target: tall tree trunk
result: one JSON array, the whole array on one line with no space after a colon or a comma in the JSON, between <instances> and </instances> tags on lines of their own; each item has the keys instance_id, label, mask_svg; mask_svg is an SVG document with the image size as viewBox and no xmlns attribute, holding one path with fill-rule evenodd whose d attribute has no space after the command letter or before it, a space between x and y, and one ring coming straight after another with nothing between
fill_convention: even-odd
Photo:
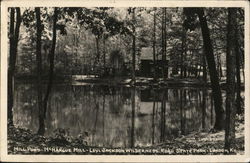
<instances>
[{"instance_id":1,"label":"tall tree trunk","mask_svg":"<svg viewBox=\"0 0 250 163\"><path fill-rule=\"evenodd\" d=\"M216 118L214 129L218 130L222 130L223 128L223 115L224 111L222 105L222 100L221 89L219 83L218 73L216 69L215 59L214 56L213 49L210 38L210 34L206 18L204 14L204 10L201 8L197 8L197 12L199 19L201 27L204 44L204 48L207 62L210 76L211 84L213 95L215 108Z\"/></svg>"},{"instance_id":2,"label":"tall tree trunk","mask_svg":"<svg viewBox=\"0 0 250 163\"><path fill-rule=\"evenodd\" d=\"M237 112L238 114L242 114L243 112L243 110L241 106L241 100L242 102L241 93L240 95L241 91L241 84L240 69L241 65L240 67L240 58L241 60L240 55L241 55L240 48L238 40L239 39L238 32L238 27L237 29L238 25L236 20L235 29L235 51L236 59L235 57L236 61L236 77L237 81L236 94L237 92L236 100L236 104Z\"/></svg>"},{"instance_id":3,"label":"tall tree trunk","mask_svg":"<svg viewBox=\"0 0 250 163\"><path fill-rule=\"evenodd\" d=\"M186 134L186 107L185 107L187 103L187 91L188 90L184 89L182 91L182 99L181 97L182 103L182 121L181 134L184 135Z\"/></svg>"},{"instance_id":4,"label":"tall tree trunk","mask_svg":"<svg viewBox=\"0 0 250 163\"><path fill-rule=\"evenodd\" d=\"M222 77L221 69L220 66L221 68L221 62L219 54L216 55L217 61L217 70L219 78L220 81ZM215 44L215 46L216 46L216 45Z\"/></svg>"},{"instance_id":5,"label":"tall tree trunk","mask_svg":"<svg viewBox=\"0 0 250 163\"><path fill-rule=\"evenodd\" d=\"M49 56L50 60L49 78L49 83L48 81L47 89L44 100L44 116L46 116L47 104L50 92L51 92L52 84L53 84L54 68L54 58L55 54L56 40L57 35L56 30L56 26L58 13L58 9L56 6L54 10L53 25L53 30L52 45Z\"/></svg>"},{"instance_id":6,"label":"tall tree trunk","mask_svg":"<svg viewBox=\"0 0 250 163\"><path fill-rule=\"evenodd\" d=\"M14 97L13 99L14 83L14 77L16 64L18 40L19 36L19 32L21 21L20 7L16 8L11 8L10 13L10 31L9 40L10 38L9 44L10 42L9 51L9 56L8 75L8 123L9 125L13 125L13 109L14 101L13 103ZM16 11L16 20L15 19L15 9ZM16 26L15 27L15 22L16 22Z\"/></svg>"},{"instance_id":7,"label":"tall tree trunk","mask_svg":"<svg viewBox=\"0 0 250 163\"><path fill-rule=\"evenodd\" d=\"M102 114L103 118L103 132L102 130L103 134L103 138L105 141L105 92L103 92L103 114L102 112L103 116ZM103 147L104 145L104 140L103 142Z\"/></svg>"},{"instance_id":8,"label":"tall tree trunk","mask_svg":"<svg viewBox=\"0 0 250 163\"><path fill-rule=\"evenodd\" d=\"M236 11L238 11L234 8L230 8L228 9L228 13L227 40L227 55L226 59L227 65L227 79L226 108L226 116L225 137L225 147L224 145L225 150L231 151L230 150L231 146L234 142L235 138L235 116L236 112L235 103L235 82L236 66L235 43L235 35L236 15Z\"/></svg>"},{"instance_id":9,"label":"tall tree trunk","mask_svg":"<svg viewBox=\"0 0 250 163\"><path fill-rule=\"evenodd\" d=\"M242 74L243 80L243 84L245 84L245 69L244 60L245 62L244 50L240 48L239 47L240 53L240 58L239 56L240 60L240 65L242 68Z\"/></svg>"},{"instance_id":10,"label":"tall tree trunk","mask_svg":"<svg viewBox=\"0 0 250 163\"><path fill-rule=\"evenodd\" d=\"M161 133L160 137L160 141L163 142L164 142L165 138L165 130L166 116L165 117L166 111L166 92L167 91L163 90L163 94L161 106L161 130L160 134Z\"/></svg>"},{"instance_id":11,"label":"tall tree trunk","mask_svg":"<svg viewBox=\"0 0 250 163\"><path fill-rule=\"evenodd\" d=\"M184 124L185 126L184 122L183 117L183 111L184 113L183 108L183 90L180 90L180 126L181 134L184 135L185 133L185 129Z\"/></svg>"},{"instance_id":12,"label":"tall tree trunk","mask_svg":"<svg viewBox=\"0 0 250 163\"><path fill-rule=\"evenodd\" d=\"M166 69L166 9L164 6L162 9L162 76L164 81L165 81L167 76L165 75L167 75L166 72L167 74Z\"/></svg>"},{"instance_id":13,"label":"tall tree trunk","mask_svg":"<svg viewBox=\"0 0 250 163\"><path fill-rule=\"evenodd\" d=\"M154 102L153 100L153 105L152 120L152 144L154 144L155 134L155 109L156 95L155 96L156 93L154 89L153 91L153 98Z\"/></svg>"},{"instance_id":14,"label":"tall tree trunk","mask_svg":"<svg viewBox=\"0 0 250 163\"><path fill-rule=\"evenodd\" d=\"M13 125L13 91L13 81L14 69L15 67L13 58L14 58L15 53L13 52L14 48L13 49L14 41L14 25L15 19L14 21L15 15L15 10L16 9L12 8L10 10L10 27L9 32L10 30L9 36L9 40L10 44L9 49L9 58L8 75L8 120L10 125Z\"/></svg>"},{"instance_id":15,"label":"tall tree trunk","mask_svg":"<svg viewBox=\"0 0 250 163\"><path fill-rule=\"evenodd\" d=\"M39 114L39 125L38 134L39 134L43 135L45 131L44 114L44 109L42 105L43 105L42 100L42 80L41 76L42 72L42 66L41 49L41 43L42 27L40 15L40 8L38 7L35 8L36 18L36 38L36 53L37 71L37 94Z\"/></svg>"},{"instance_id":16,"label":"tall tree trunk","mask_svg":"<svg viewBox=\"0 0 250 163\"><path fill-rule=\"evenodd\" d=\"M219 82L222 76L223 75L219 72L222 72L220 70L220 66L221 62L220 64L220 58L219 54L215 53L214 54L216 61L217 64L215 65L218 67L216 67L218 74ZM216 34L213 29L214 27L214 25L212 25L211 30L211 36L212 40L214 37L214 32ZM213 42L213 47L215 50L216 52L217 46L216 41Z\"/></svg>"},{"instance_id":17,"label":"tall tree trunk","mask_svg":"<svg viewBox=\"0 0 250 163\"><path fill-rule=\"evenodd\" d=\"M135 94L136 90L134 85L132 88L132 93L131 91L132 95L131 96L132 100L131 98L132 103L132 107L131 118L131 138L130 147L133 148L135 143L135 137L134 139L135 135Z\"/></svg>"},{"instance_id":18,"label":"tall tree trunk","mask_svg":"<svg viewBox=\"0 0 250 163\"><path fill-rule=\"evenodd\" d=\"M99 42L100 38L98 34L96 37L96 48L97 52L96 50L97 54L97 63L99 63L100 56L100 52L99 48L100 50L99 46Z\"/></svg>"},{"instance_id":19,"label":"tall tree trunk","mask_svg":"<svg viewBox=\"0 0 250 163\"><path fill-rule=\"evenodd\" d=\"M202 129L205 130L206 126L205 127L206 123L205 124L206 120L205 122L206 118L206 102L207 94L207 90L203 89L202 94Z\"/></svg>"},{"instance_id":20,"label":"tall tree trunk","mask_svg":"<svg viewBox=\"0 0 250 163\"><path fill-rule=\"evenodd\" d=\"M133 32L132 45L132 83L135 83L135 68L136 60L135 62L136 58L136 42L135 44L136 38L135 23L136 23L135 20L135 8L132 9L133 14L132 12L133 25L132 28Z\"/></svg>"},{"instance_id":21,"label":"tall tree trunk","mask_svg":"<svg viewBox=\"0 0 250 163\"><path fill-rule=\"evenodd\" d=\"M153 66L154 72L153 70L154 75L153 73L154 81L156 81L156 8L154 8L153 23Z\"/></svg>"},{"instance_id":22,"label":"tall tree trunk","mask_svg":"<svg viewBox=\"0 0 250 163\"><path fill-rule=\"evenodd\" d=\"M96 113L94 125L94 135L96 135L97 129L97 125L99 114L99 101L95 101L95 107Z\"/></svg>"},{"instance_id":23,"label":"tall tree trunk","mask_svg":"<svg viewBox=\"0 0 250 163\"><path fill-rule=\"evenodd\" d=\"M202 56L203 60L203 80L206 84L207 82L207 70L206 57L205 55Z\"/></svg>"},{"instance_id":24,"label":"tall tree trunk","mask_svg":"<svg viewBox=\"0 0 250 163\"><path fill-rule=\"evenodd\" d=\"M211 108L210 113L210 121L211 127L213 124L214 119L213 121L214 114L213 116L214 106L214 102L213 97L214 96L210 95L210 104Z\"/></svg>"},{"instance_id":25,"label":"tall tree trunk","mask_svg":"<svg viewBox=\"0 0 250 163\"><path fill-rule=\"evenodd\" d=\"M181 58L181 78L185 77L184 76L184 67L183 63L184 59L184 55L186 51L186 31L184 27L183 26L182 37L182 44L181 49L182 47Z\"/></svg>"},{"instance_id":26,"label":"tall tree trunk","mask_svg":"<svg viewBox=\"0 0 250 163\"><path fill-rule=\"evenodd\" d=\"M21 20L22 22L21 17L20 8L19 7L15 8L16 10L16 24L15 28L14 41L14 47L13 45L14 50L13 50L14 52L13 59L14 71L15 69L16 61L17 53L18 48L17 50L18 44L19 35Z\"/></svg>"},{"instance_id":27,"label":"tall tree trunk","mask_svg":"<svg viewBox=\"0 0 250 163\"><path fill-rule=\"evenodd\" d=\"M75 36L74 39L74 46L75 46L74 50L74 54L76 58L77 58L78 55L78 51L79 39L80 35L78 31L80 29L77 28L74 35ZM81 74L80 69L78 69L79 62L78 64L78 59L77 59L75 61L76 68L77 67L74 73L79 74Z\"/></svg>"},{"instance_id":28,"label":"tall tree trunk","mask_svg":"<svg viewBox=\"0 0 250 163\"><path fill-rule=\"evenodd\" d=\"M53 32L52 41L52 45L49 56L50 61L49 78L49 79L46 92L43 102L43 108L44 106L43 112L43 114L42 112L44 118L46 117L46 113L48 104L48 99L52 88L54 72L54 58L55 54L56 40L56 25L57 21L58 9L56 6L54 10L53 25ZM45 130L46 129L41 129L41 133L39 134L44 134ZM41 126L44 127L46 126Z\"/></svg>"},{"instance_id":29,"label":"tall tree trunk","mask_svg":"<svg viewBox=\"0 0 250 163\"><path fill-rule=\"evenodd\" d=\"M106 44L106 38L103 38L103 57L104 71L106 67L106 48L105 50Z\"/></svg>"},{"instance_id":30,"label":"tall tree trunk","mask_svg":"<svg viewBox=\"0 0 250 163\"><path fill-rule=\"evenodd\" d=\"M204 57L200 56L200 61L198 73L198 78L200 78L200 76L203 66L201 66L202 64L203 58Z\"/></svg>"}]
</instances>

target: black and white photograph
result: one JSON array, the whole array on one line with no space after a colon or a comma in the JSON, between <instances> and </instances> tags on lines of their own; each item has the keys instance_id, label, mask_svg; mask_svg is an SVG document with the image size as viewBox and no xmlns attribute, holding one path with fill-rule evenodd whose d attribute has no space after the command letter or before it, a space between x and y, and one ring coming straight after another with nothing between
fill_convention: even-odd
<instances>
[{"instance_id":1,"label":"black and white photograph","mask_svg":"<svg viewBox=\"0 0 250 163\"><path fill-rule=\"evenodd\" d=\"M6 46L1 52L1 112L6 130L1 129L6 135L6 147L1 146L1 152L5 151L8 156L25 155L39 156L48 155L103 155L123 155L128 157L132 155L171 156L171 155L190 156L201 155L246 156L246 124L247 113L246 86L249 73L246 67L249 63L246 49L249 45L246 29L249 25L249 10L246 3L233 6L194 6L142 5L121 6L103 5L87 5L64 6L43 5L41 0L39 5L6 5L0 19L5 19L5 24L1 24L1 34L2 40L1 47Z\"/></svg>"}]
</instances>

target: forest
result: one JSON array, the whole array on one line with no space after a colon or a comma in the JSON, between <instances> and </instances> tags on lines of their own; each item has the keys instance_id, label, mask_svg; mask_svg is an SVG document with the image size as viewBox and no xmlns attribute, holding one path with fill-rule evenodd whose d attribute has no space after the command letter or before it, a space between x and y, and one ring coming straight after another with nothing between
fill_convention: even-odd
<instances>
[{"instance_id":1,"label":"forest","mask_svg":"<svg viewBox=\"0 0 250 163\"><path fill-rule=\"evenodd\" d=\"M8 152L12 154L63 154L50 148L63 148L67 154L145 154L141 151L137 153L130 152L118 153L124 149L155 149L159 153L150 151L146 154L244 154L244 90L245 86L244 57L244 8L228 8L216 7L212 8L192 7L183 8L179 7L70 7L9 7L8 12L8 111ZM116 149L113 153L108 151L91 152L93 148L97 150L105 148ZM165 148L171 151L160 152ZM79 148L80 152L72 149Z\"/></svg>"}]
</instances>

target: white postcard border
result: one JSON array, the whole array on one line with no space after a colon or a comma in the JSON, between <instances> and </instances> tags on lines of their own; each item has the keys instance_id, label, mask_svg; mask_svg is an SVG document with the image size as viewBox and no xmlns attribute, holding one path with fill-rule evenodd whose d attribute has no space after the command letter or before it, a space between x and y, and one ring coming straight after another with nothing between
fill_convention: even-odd
<instances>
[{"instance_id":1,"label":"white postcard border","mask_svg":"<svg viewBox=\"0 0 250 163\"><path fill-rule=\"evenodd\" d=\"M1 161L34 162L82 162L177 162L192 162L196 161L203 162L246 162L250 161L250 137L249 139L250 131L250 112L249 108L250 104L250 86L249 80L250 60L249 56L250 52L249 47L250 37L249 27L250 23L249 19L250 15L249 8L249 2L245 1L186 1L156 0L158 1L148 0L86 0L82 1L78 0L73 1L73 0L68 1L64 0L12 0L1 1L1 83L1 95L0 93L1 101L0 119L1 121L1 139L0 144L1 148ZM7 108L7 84L7 51L8 47L7 30L7 7L33 7L35 6L40 7L48 6L53 7L74 7L78 6L85 7L102 7L100 6L112 7L163 7L161 6L170 7L245 7L245 82L246 80L245 87L245 155L172 155L7 155Z\"/></svg>"}]
</instances>

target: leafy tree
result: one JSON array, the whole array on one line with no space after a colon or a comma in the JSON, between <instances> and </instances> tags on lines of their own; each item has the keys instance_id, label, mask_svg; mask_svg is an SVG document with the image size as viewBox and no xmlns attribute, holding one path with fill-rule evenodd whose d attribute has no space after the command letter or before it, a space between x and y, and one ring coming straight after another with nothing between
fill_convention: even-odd
<instances>
[{"instance_id":1,"label":"leafy tree","mask_svg":"<svg viewBox=\"0 0 250 163\"><path fill-rule=\"evenodd\" d=\"M39 125L38 134L39 134L43 135L45 131L45 126L44 121L46 113L47 104L48 98L52 85L54 66L54 56L56 44L56 28L59 29L61 34L66 34L65 27L64 25L57 24L53 24L52 38L51 38L50 33L50 23L51 19L50 14L50 9L36 7L34 11L30 8L29 8L24 11L23 18L23 23L28 29L30 33L35 26L36 28L36 41L35 39L36 45L36 59L37 65L36 69L37 83L37 87L39 116ZM44 99L43 98L42 86L43 72L45 72L45 66L43 71L43 58L46 56L42 57L42 54L46 54L48 49L50 47L49 43L53 43L52 44L49 56L50 65L49 74L49 80L46 93ZM56 18L57 16L57 12L55 12ZM42 49L43 51L45 53L42 53ZM52 42L49 41L52 39ZM46 65L45 62L44 65Z\"/></svg>"},{"instance_id":2,"label":"leafy tree","mask_svg":"<svg viewBox=\"0 0 250 163\"><path fill-rule=\"evenodd\" d=\"M110 11L111 8L64 8L65 13L71 17L72 18L76 17L79 24L85 28L87 30L91 31L94 36L95 36L96 52L96 56L94 65L96 66L101 64L100 61L100 54L101 56L100 50L101 45L100 40L103 39L103 47L105 47L104 45L108 38L112 37L118 34L124 34L128 33L128 29L124 27L124 25L122 21L120 21L114 17L112 15ZM104 48L103 52L104 58L103 62L104 62L106 66L106 52Z\"/></svg>"},{"instance_id":3,"label":"leafy tree","mask_svg":"<svg viewBox=\"0 0 250 163\"><path fill-rule=\"evenodd\" d=\"M203 8L185 8L184 11L185 14L187 19L185 25L187 29L193 30L198 26L197 15L199 19L199 25L200 23L203 38L205 54L206 54L206 58L208 66L213 94L214 103L215 107L216 119L214 127L214 129L218 130L222 130L223 128L223 113L222 100L221 89L220 89L218 73L216 69L216 66L214 56L213 49L210 37L210 32L207 24L207 20Z\"/></svg>"},{"instance_id":4,"label":"leafy tree","mask_svg":"<svg viewBox=\"0 0 250 163\"><path fill-rule=\"evenodd\" d=\"M58 27L60 27L57 23L58 12L58 8L56 7L55 6L54 12L53 25L53 29L52 34L53 32L52 40L52 44L49 56L50 58L49 57L50 62L49 79L48 86L47 84L47 89L43 102L44 109L43 110L43 114L44 118L46 116L46 112L47 108L49 95L51 91L52 87L53 78L54 74L54 59L55 53L56 41L57 33L56 31ZM42 132L41 132L42 134L44 133Z\"/></svg>"}]
</instances>

